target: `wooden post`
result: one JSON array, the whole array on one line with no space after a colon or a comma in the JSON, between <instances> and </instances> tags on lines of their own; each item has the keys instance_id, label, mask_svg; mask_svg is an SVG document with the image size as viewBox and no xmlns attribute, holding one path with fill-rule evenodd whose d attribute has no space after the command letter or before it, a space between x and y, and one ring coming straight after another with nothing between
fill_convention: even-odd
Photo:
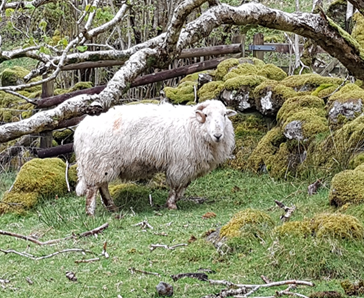
<instances>
[{"instance_id":1,"label":"wooden post","mask_svg":"<svg viewBox=\"0 0 364 298\"><path fill-rule=\"evenodd\" d=\"M40 148L48 148L52 147L52 142L53 138L52 135L52 131L44 131L39 134L40 136ZM49 97L54 95L54 80L52 80L42 84L42 89L41 98L44 98ZM45 76L42 77L45 78Z\"/></svg>"},{"instance_id":2,"label":"wooden post","mask_svg":"<svg viewBox=\"0 0 364 298\"><path fill-rule=\"evenodd\" d=\"M264 45L264 35L262 33L258 33L254 35L253 40L253 45ZM264 60L264 51L253 51L253 57L255 57L261 60Z\"/></svg>"}]
</instances>

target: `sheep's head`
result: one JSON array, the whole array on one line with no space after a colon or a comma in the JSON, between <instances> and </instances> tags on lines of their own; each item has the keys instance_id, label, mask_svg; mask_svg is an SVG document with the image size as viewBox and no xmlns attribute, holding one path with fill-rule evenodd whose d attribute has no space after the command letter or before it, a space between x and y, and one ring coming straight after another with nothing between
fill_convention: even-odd
<instances>
[{"instance_id":1,"label":"sheep's head","mask_svg":"<svg viewBox=\"0 0 364 298\"><path fill-rule=\"evenodd\" d=\"M196 106L196 116L197 120L205 126L208 134L211 137L212 141L217 143L221 141L224 137L225 129L226 125L232 124L228 118L229 117L236 115L236 112L225 107L222 102L215 100L202 102L202 103Z\"/></svg>"}]
</instances>

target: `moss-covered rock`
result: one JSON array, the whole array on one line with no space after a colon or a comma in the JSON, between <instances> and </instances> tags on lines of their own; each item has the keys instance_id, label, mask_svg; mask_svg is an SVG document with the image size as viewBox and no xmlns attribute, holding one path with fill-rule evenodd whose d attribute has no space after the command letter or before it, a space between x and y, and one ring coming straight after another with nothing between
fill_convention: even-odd
<instances>
[{"instance_id":1,"label":"moss-covered rock","mask_svg":"<svg viewBox=\"0 0 364 298\"><path fill-rule=\"evenodd\" d=\"M224 88L224 82L222 81L212 81L205 84L198 90L198 94L199 100L200 102L211 99L218 99L220 95L220 94Z\"/></svg>"},{"instance_id":2,"label":"moss-covered rock","mask_svg":"<svg viewBox=\"0 0 364 298\"><path fill-rule=\"evenodd\" d=\"M255 71L259 69L265 65L264 62L256 58L242 58L238 59L234 58L230 58L223 61L218 65L216 70L215 75L216 80L226 80L237 75L245 75L249 74L251 75L255 74ZM230 71L232 74L226 77L225 77ZM252 66L242 66L246 64Z\"/></svg>"},{"instance_id":3,"label":"moss-covered rock","mask_svg":"<svg viewBox=\"0 0 364 298\"><path fill-rule=\"evenodd\" d=\"M304 74L300 75L297 75L289 76L281 81L281 84L292 88L296 90L297 91L309 91L311 92L318 87L323 84L335 84L339 85L341 84L343 80L339 78L334 78L321 76L317 74Z\"/></svg>"},{"instance_id":4,"label":"moss-covered rock","mask_svg":"<svg viewBox=\"0 0 364 298\"><path fill-rule=\"evenodd\" d=\"M292 236L306 237L311 236L322 238L352 239L363 239L364 235L364 227L356 217L339 213L322 213L315 215L313 218L302 221L285 222L282 226L274 228L274 231L279 237Z\"/></svg>"},{"instance_id":5,"label":"moss-covered rock","mask_svg":"<svg viewBox=\"0 0 364 298\"><path fill-rule=\"evenodd\" d=\"M292 97L297 96L298 93L292 88L283 85L276 81L272 80L267 80L258 85L254 90L253 94L255 102L256 109L264 115L272 116L276 116L277 113L285 101Z\"/></svg>"},{"instance_id":6,"label":"moss-covered rock","mask_svg":"<svg viewBox=\"0 0 364 298\"><path fill-rule=\"evenodd\" d=\"M356 39L362 48L364 48L364 17L361 13L357 12L355 13L354 14L352 19L355 23L352 32L352 37Z\"/></svg>"},{"instance_id":7,"label":"moss-covered rock","mask_svg":"<svg viewBox=\"0 0 364 298\"><path fill-rule=\"evenodd\" d=\"M256 237L256 235L261 237L265 231L270 230L274 226L274 222L268 214L259 210L251 209L246 209L235 214L229 222L220 229L220 237L232 238L237 237Z\"/></svg>"},{"instance_id":8,"label":"moss-covered rock","mask_svg":"<svg viewBox=\"0 0 364 298\"><path fill-rule=\"evenodd\" d=\"M166 97L171 100L174 104L185 104L192 101L193 102L195 98L194 88L197 87L197 82L191 81L185 81L174 88L172 87L165 87L164 90Z\"/></svg>"},{"instance_id":9,"label":"moss-covered rock","mask_svg":"<svg viewBox=\"0 0 364 298\"><path fill-rule=\"evenodd\" d=\"M339 207L344 205L348 203L359 204L364 203L364 175L363 166L359 166L353 170L346 170L339 173L334 176L332 180L329 194L329 198L330 204Z\"/></svg>"},{"instance_id":10,"label":"moss-covered rock","mask_svg":"<svg viewBox=\"0 0 364 298\"><path fill-rule=\"evenodd\" d=\"M278 67L273 64L266 64L258 70L257 75L263 76L269 79L274 80L280 81L286 78L287 76L287 75L282 69Z\"/></svg>"},{"instance_id":11,"label":"moss-covered rock","mask_svg":"<svg viewBox=\"0 0 364 298\"><path fill-rule=\"evenodd\" d=\"M0 214L13 211L21 213L28 209L33 207L42 199L54 198L56 195L61 196L67 193L67 186L65 178L65 173L66 165L62 160L57 158L43 159L36 158L24 164L19 172L11 190L5 193L0 204ZM70 169L69 182L73 187L76 182L76 175L75 168Z\"/></svg>"},{"instance_id":12,"label":"moss-covered rock","mask_svg":"<svg viewBox=\"0 0 364 298\"><path fill-rule=\"evenodd\" d=\"M233 68L240 64L239 59L234 58L230 58L230 59L223 60L223 61L219 63L216 69L215 76L216 80L223 80L224 76Z\"/></svg>"},{"instance_id":13,"label":"moss-covered rock","mask_svg":"<svg viewBox=\"0 0 364 298\"><path fill-rule=\"evenodd\" d=\"M29 72L28 70L22 67L18 66L15 66L11 68L7 68L0 74L1 82L1 86L5 87L6 86L13 86L17 85L24 84L24 76L26 76Z\"/></svg>"},{"instance_id":14,"label":"moss-covered rock","mask_svg":"<svg viewBox=\"0 0 364 298\"><path fill-rule=\"evenodd\" d=\"M93 87L93 83L91 82L77 82L74 86L68 89L68 92L72 92L80 90L92 88Z\"/></svg>"},{"instance_id":15,"label":"moss-covered rock","mask_svg":"<svg viewBox=\"0 0 364 298\"><path fill-rule=\"evenodd\" d=\"M53 138L59 146L60 145L70 143L73 141L73 135L74 131L70 129L61 129L63 130L53 131Z\"/></svg>"},{"instance_id":16,"label":"moss-covered rock","mask_svg":"<svg viewBox=\"0 0 364 298\"><path fill-rule=\"evenodd\" d=\"M342 124L358 116L363 112L363 108L364 90L357 85L351 83L344 86L337 92L330 96L327 103L327 107L329 118L331 124ZM335 126L333 127L337 128L340 126Z\"/></svg>"},{"instance_id":17,"label":"moss-covered rock","mask_svg":"<svg viewBox=\"0 0 364 298\"><path fill-rule=\"evenodd\" d=\"M255 75L256 75L258 71L258 67L255 66L255 65L248 63L244 63L238 65L230 71L223 77L223 81L226 81L230 79L238 76Z\"/></svg>"},{"instance_id":18,"label":"moss-covered rock","mask_svg":"<svg viewBox=\"0 0 364 298\"><path fill-rule=\"evenodd\" d=\"M233 124L235 133L235 141L236 145L233 153L235 158L228 161L229 166L235 169L239 170L243 170L248 169L247 165L248 158L256 147L260 140L268 131L268 127L272 125L272 121L268 118L264 118L260 113L254 112L256 113L239 113L234 117L232 119Z\"/></svg>"},{"instance_id":19,"label":"moss-covered rock","mask_svg":"<svg viewBox=\"0 0 364 298\"><path fill-rule=\"evenodd\" d=\"M289 156L290 154L287 147L286 140L280 127L275 127L268 132L260 141L248 159L248 168L255 172L269 172L272 177L283 178L286 172L287 172Z\"/></svg>"},{"instance_id":20,"label":"moss-covered rock","mask_svg":"<svg viewBox=\"0 0 364 298\"><path fill-rule=\"evenodd\" d=\"M328 97L336 91L337 88L338 90L339 85L335 84L327 83L329 84L322 84L315 89L311 94L312 96L316 96L322 98L326 98Z\"/></svg>"}]
</instances>

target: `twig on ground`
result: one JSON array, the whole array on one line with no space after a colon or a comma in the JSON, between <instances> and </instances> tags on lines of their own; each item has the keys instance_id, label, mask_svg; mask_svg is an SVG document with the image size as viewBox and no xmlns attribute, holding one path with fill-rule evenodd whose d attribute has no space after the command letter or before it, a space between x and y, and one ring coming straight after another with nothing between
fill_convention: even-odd
<instances>
[{"instance_id":1,"label":"twig on ground","mask_svg":"<svg viewBox=\"0 0 364 298\"><path fill-rule=\"evenodd\" d=\"M202 281L208 281L208 275L204 273L180 273L182 274L171 275L171 279L172 277L173 281L177 281L179 279L187 277L194 278L198 279Z\"/></svg>"},{"instance_id":2,"label":"twig on ground","mask_svg":"<svg viewBox=\"0 0 364 298\"><path fill-rule=\"evenodd\" d=\"M164 232L158 233L159 232L154 232L153 234L161 236L168 236L168 234Z\"/></svg>"},{"instance_id":3,"label":"twig on ground","mask_svg":"<svg viewBox=\"0 0 364 298\"><path fill-rule=\"evenodd\" d=\"M137 273L136 272L145 274L150 275L155 275L159 277L160 277L160 274L159 273L151 272L146 271L137 269L133 267L128 268L128 270L133 274Z\"/></svg>"},{"instance_id":4,"label":"twig on ground","mask_svg":"<svg viewBox=\"0 0 364 298\"><path fill-rule=\"evenodd\" d=\"M261 275L262 280L266 283L266 284L271 283L270 279L267 277L263 275Z\"/></svg>"},{"instance_id":5,"label":"twig on ground","mask_svg":"<svg viewBox=\"0 0 364 298\"><path fill-rule=\"evenodd\" d=\"M209 284L220 285L224 285L229 288L221 290L219 294L213 295L207 295L202 298L208 298L212 297L219 298L230 296L245 298L249 296L261 288L273 287L277 286L286 285L290 286L285 290L276 292L276 296L286 295L297 296L303 298L309 298L299 293L290 292L290 288L291 289L298 285L315 286L312 282L296 280L289 280L274 282L258 285L240 284L236 284L229 281L221 280L209 280ZM269 298L267 297L258 297L261 298ZM276 297L274 296L268 296L271 297Z\"/></svg>"},{"instance_id":6,"label":"twig on ground","mask_svg":"<svg viewBox=\"0 0 364 298\"><path fill-rule=\"evenodd\" d=\"M134 208L130 207L131 213L132 211L133 216L137 215L136 214L133 209Z\"/></svg>"},{"instance_id":7,"label":"twig on ground","mask_svg":"<svg viewBox=\"0 0 364 298\"><path fill-rule=\"evenodd\" d=\"M156 250L154 249L161 247L159 248L164 248L169 250L173 250L178 247L185 246L187 246L187 244L183 243L181 244L177 244L173 246L171 246L160 244L151 244L150 247L150 251Z\"/></svg>"},{"instance_id":8,"label":"twig on ground","mask_svg":"<svg viewBox=\"0 0 364 298\"><path fill-rule=\"evenodd\" d=\"M100 261L100 258L93 258L91 259L75 260L75 263L89 263L97 261Z\"/></svg>"},{"instance_id":9,"label":"twig on ground","mask_svg":"<svg viewBox=\"0 0 364 298\"><path fill-rule=\"evenodd\" d=\"M0 230L0 235L5 235L14 237L22 239L28 241L32 242L41 246L45 245L49 245L60 242L61 241L80 238L100 233L102 231L107 228L109 224L107 223L106 223L101 226L89 231L84 232L78 235L74 235L68 236L64 238L50 240L43 242L36 239L32 237L6 231Z\"/></svg>"},{"instance_id":10,"label":"twig on ground","mask_svg":"<svg viewBox=\"0 0 364 298\"><path fill-rule=\"evenodd\" d=\"M6 254L11 253L13 253L24 257L29 258L33 260L40 260L48 258L50 258L59 254L71 252L75 252L88 253L94 254L94 252L88 250L82 249L72 248L74 249L66 249L59 251L53 253L45 256L37 257L33 255L29 254L25 252L20 252L13 250L6 250L0 249L0 251Z\"/></svg>"},{"instance_id":11,"label":"twig on ground","mask_svg":"<svg viewBox=\"0 0 364 298\"><path fill-rule=\"evenodd\" d=\"M149 198L150 206L153 207L153 202L151 194L149 194Z\"/></svg>"},{"instance_id":12,"label":"twig on ground","mask_svg":"<svg viewBox=\"0 0 364 298\"><path fill-rule=\"evenodd\" d=\"M280 217L280 219L284 222L288 221L290 218L292 214L296 209L296 205L295 207L294 205L290 207L286 206L281 202L277 200L275 200L275 203L281 208L285 211L285 214Z\"/></svg>"},{"instance_id":13,"label":"twig on ground","mask_svg":"<svg viewBox=\"0 0 364 298\"><path fill-rule=\"evenodd\" d=\"M103 250L101 255L105 257L105 258L109 258L109 255L106 250L107 246L107 242L104 242L103 246Z\"/></svg>"},{"instance_id":14,"label":"twig on ground","mask_svg":"<svg viewBox=\"0 0 364 298\"><path fill-rule=\"evenodd\" d=\"M134 226L141 226L142 229L150 228L151 229L155 229L147 222L149 221L145 220L143 221L133 225Z\"/></svg>"},{"instance_id":15,"label":"twig on ground","mask_svg":"<svg viewBox=\"0 0 364 298\"><path fill-rule=\"evenodd\" d=\"M0 279L0 284L3 284L10 283L10 280L6 279Z\"/></svg>"}]
</instances>

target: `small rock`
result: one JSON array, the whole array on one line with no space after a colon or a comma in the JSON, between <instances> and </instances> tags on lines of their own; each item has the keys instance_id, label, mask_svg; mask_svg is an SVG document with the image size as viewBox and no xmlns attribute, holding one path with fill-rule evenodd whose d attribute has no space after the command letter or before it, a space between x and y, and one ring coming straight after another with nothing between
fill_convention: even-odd
<instances>
[{"instance_id":1,"label":"small rock","mask_svg":"<svg viewBox=\"0 0 364 298\"><path fill-rule=\"evenodd\" d=\"M156 287L157 292L159 296L167 296L169 297L173 295L173 286L161 281Z\"/></svg>"}]
</instances>

